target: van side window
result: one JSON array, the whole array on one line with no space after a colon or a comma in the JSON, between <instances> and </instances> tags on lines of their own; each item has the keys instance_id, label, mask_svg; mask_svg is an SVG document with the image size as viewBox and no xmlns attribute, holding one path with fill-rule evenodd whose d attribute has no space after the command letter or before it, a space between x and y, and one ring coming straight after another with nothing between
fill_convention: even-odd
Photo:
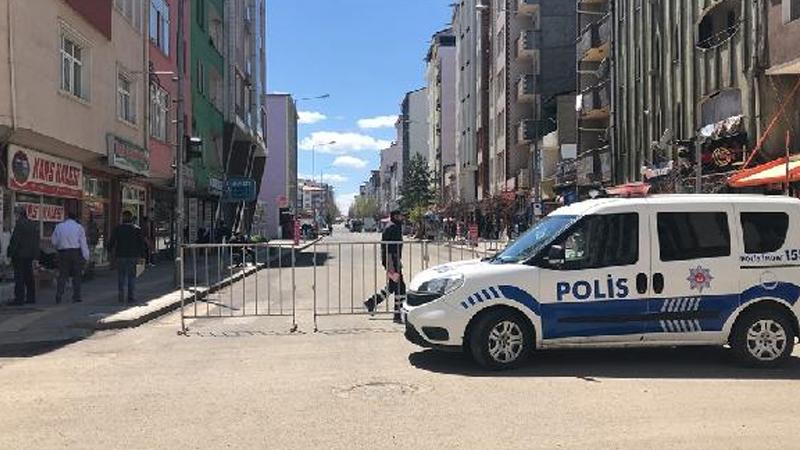
<instances>
[{"instance_id":1,"label":"van side window","mask_svg":"<svg viewBox=\"0 0 800 450\"><path fill-rule=\"evenodd\" d=\"M565 250L565 263L562 269L567 270L575 270L630 265L638 262L639 243L638 228L639 218L637 213L594 215L585 217L560 240Z\"/></svg>"},{"instance_id":2,"label":"van side window","mask_svg":"<svg viewBox=\"0 0 800 450\"><path fill-rule=\"evenodd\" d=\"M657 226L661 261L679 261L703 258L730 256L730 232L727 220L727 214L723 212L658 212L657 217Z\"/></svg>"},{"instance_id":3,"label":"van side window","mask_svg":"<svg viewBox=\"0 0 800 450\"><path fill-rule=\"evenodd\" d=\"M745 253L767 253L779 250L783 245L785 241L788 228L789 219L787 214L782 212L743 212L740 219L743 231Z\"/></svg>"}]
</instances>

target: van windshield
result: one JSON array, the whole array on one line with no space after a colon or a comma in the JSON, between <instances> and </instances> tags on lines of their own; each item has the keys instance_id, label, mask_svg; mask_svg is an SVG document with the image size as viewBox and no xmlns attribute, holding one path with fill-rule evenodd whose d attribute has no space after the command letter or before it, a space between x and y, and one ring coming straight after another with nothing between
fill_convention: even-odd
<instances>
[{"instance_id":1,"label":"van windshield","mask_svg":"<svg viewBox=\"0 0 800 450\"><path fill-rule=\"evenodd\" d=\"M577 220L578 216L568 215L555 215L546 217L512 243L501 252L491 258L490 262L505 263L514 263L526 260L533 256L541 250L560 234L564 230Z\"/></svg>"}]
</instances>

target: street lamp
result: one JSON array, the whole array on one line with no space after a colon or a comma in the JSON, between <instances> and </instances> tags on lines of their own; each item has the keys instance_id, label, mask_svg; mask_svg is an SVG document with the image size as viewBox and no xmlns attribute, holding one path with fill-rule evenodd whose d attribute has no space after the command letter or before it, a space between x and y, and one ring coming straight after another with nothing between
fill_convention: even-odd
<instances>
[{"instance_id":1,"label":"street lamp","mask_svg":"<svg viewBox=\"0 0 800 450\"><path fill-rule=\"evenodd\" d=\"M315 160L316 148L318 147L322 147L334 145L337 143L335 140L326 143L316 144L317 143L312 144L312 181L315 181Z\"/></svg>"}]
</instances>

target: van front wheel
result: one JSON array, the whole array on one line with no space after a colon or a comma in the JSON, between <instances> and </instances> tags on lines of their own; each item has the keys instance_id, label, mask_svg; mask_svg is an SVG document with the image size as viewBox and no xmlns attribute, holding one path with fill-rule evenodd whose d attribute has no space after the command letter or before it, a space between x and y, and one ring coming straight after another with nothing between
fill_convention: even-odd
<instances>
[{"instance_id":1,"label":"van front wheel","mask_svg":"<svg viewBox=\"0 0 800 450\"><path fill-rule=\"evenodd\" d=\"M792 353L794 345L794 336L793 329L784 314L770 309L762 309L747 312L736 322L730 341L731 346L737 356L744 364L754 367L775 367L785 362Z\"/></svg>"},{"instance_id":2,"label":"van front wheel","mask_svg":"<svg viewBox=\"0 0 800 450\"><path fill-rule=\"evenodd\" d=\"M470 336L470 350L476 362L486 368L494 370L502 370L517 367L529 357L534 344L533 334L528 323L518 314L503 310L499 310L487 314L479 319Z\"/></svg>"}]
</instances>

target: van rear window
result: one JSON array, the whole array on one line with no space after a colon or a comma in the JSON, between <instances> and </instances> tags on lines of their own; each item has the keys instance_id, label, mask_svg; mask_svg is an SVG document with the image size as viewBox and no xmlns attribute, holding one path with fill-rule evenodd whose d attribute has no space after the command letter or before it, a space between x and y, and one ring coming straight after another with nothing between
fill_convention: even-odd
<instances>
[{"instance_id":1,"label":"van rear window","mask_svg":"<svg viewBox=\"0 0 800 450\"><path fill-rule=\"evenodd\" d=\"M657 217L657 224L661 261L680 261L703 258L730 256L730 232L727 220L727 214L723 212L658 212Z\"/></svg>"},{"instance_id":2,"label":"van rear window","mask_svg":"<svg viewBox=\"0 0 800 450\"><path fill-rule=\"evenodd\" d=\"M741 222L743 233L745 253L749 254L758 253L767 253L777 251L783 246L787 234L789 219L787 214L782 212L743 212L741 215Z\"/></svg>"}]
</instances>

